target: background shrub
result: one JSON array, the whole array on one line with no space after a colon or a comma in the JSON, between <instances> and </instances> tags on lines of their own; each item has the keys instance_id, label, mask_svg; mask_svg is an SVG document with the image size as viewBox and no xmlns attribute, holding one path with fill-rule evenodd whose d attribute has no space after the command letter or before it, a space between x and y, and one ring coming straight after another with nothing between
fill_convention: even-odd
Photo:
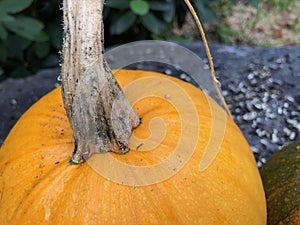
<instances>
[{"instance_id":1,"label":"background shrub","mask_svg":"<svg viewBox=\"0 0 300 225\"><path fill-rule=\"evenodd\" d=\"M62 46L62 12L60 9L62 5L62 0L49 0L45 1L31 0L0 0L0 81L8 77L21 77L33 74L38 70L42 68L57 67L59 64L59 52ZM139 40L148 39L156 39L183 40L182 38L173 34L172 31L176 24L181 26L185 20L186 13L188 12L187 8L182 0L106 0L104 11L105 35L106 45L110 45ZM231 35L229 31L219 25L220 10L224 5L236 4L238 0L191 0L202 22L207 22L217 27L216 32L221 32L221 36ZM248 0L247 2L254 6L258 6L258 0Z\"/></svg>"},{"instance_id":2,"label":"background shrub","mask_svg":"<svg viewBox=\"0 0 300 225\"><path fill-rule=\"evenodd\" d=\"M7 77L16 77L25 76L33 73L42 68L57 66L59 62L58 52L61 48L62 41L61 16L61 12L59 9L60 0L37 1L31 0L1 0L0 3L0 81Z\"/></svg>"}]
</instances>

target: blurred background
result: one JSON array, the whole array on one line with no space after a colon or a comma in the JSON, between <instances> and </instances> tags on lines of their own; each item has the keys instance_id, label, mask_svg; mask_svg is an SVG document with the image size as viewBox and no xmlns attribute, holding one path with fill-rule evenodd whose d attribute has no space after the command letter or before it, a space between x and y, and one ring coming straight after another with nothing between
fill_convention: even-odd
<instances>
[{"instance_id":1,"label":"blurred background","mask_svg":"<svg viewBox=\"0 0 300 225\"><path fill-rule=\"evenodd\" d=\"M23 77L33 74L42 69L58 67L60 60L60 53L62 46L62 0L0 0L0 82L9 77ZM246 0L242 1L234 0L192 0L195 9L204 26L209 43L224 43L234 45L244 45L256 47L270 47L288 45L295 45L300 43L300 0ZM153 1L143 0L106 0L104 12L105 28L105 45L110 46L118 44L147 39L166 40L188 43L199 40L200 36L183 0L157 0Z\"/></svg>"}]
</instances>

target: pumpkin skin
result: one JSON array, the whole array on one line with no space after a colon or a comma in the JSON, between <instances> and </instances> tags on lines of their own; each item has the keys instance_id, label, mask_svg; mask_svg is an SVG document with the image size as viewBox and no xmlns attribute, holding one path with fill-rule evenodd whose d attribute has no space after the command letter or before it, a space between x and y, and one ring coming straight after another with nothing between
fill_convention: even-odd
<instances>
[{"instance_id":1,"label":"pumpkin skin","mask_svg":"<svg viewBox=\"0 0 300 225\"><path fill-rule=\"evenodd\" d=\"M45 96L30 108L20 119L13 128L4 143L0 151L0 212L1 224L160 224L240 224L266 224L266 212L265 197L260 175L250 148L239 129L230 118L227 118L224 138L216 158L206 170L199 172L199 164L211 132L212 122L216 123L220 121L212 121L209 103L219 107L215 102L201 91L188 83L167 76L152 72L122 70L115 74L116 79L122 87L142 77L154 76L168 79L182 87L189 95L196 107L200 123L200 130L197 146L191 158L183 168L170 178L155 184L137 187L115 183L100 175L86 163L71 166L69 162L74 148L71 129L63 105L60 87ZM140 117L144 118L143 123L133 131L142 137L149 135L147 120L158 115L168 118L165 122L168 129L168 133L162 144L150 152L131 151L125 155L110 153L116 159L136 165L154 164L168 156L171 152L181 129L178 115L172 105L163 103L161 99L145 98L132 107Z\"/></svg>"},{"instance_id":2,"label":"pumpkin skin","mask_svg":"<svg viewBox=\"0 0 300 225\"><path fill-rule=\"evenodd\" d=\"M291 144L290 144L274 154L261 169L261 173L262 179L264 185L267 202L267 221L269 225L278 224L284 224L295 225L300 224L300 142L296 142Z\"/></svg>"}]
</instances>

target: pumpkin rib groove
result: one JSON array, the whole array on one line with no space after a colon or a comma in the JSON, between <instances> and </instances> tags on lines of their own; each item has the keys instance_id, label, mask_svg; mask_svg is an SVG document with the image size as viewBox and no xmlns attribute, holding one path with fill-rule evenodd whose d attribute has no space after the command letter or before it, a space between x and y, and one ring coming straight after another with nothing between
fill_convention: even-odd
<instances>
[{"instance_id":1,"label":"pumpkin rib groove","mask_svg":"<svg viewBox=\"0 0 300 225\"><path fill-rule=\"evenodd\" d=\"M55 178L58 179L58 180L63 178L62 174L69 172L72 168L74 166L74 168L78 166L76 165L71 166L67 165L69 164L69 160L65 160L61 165L59 165L56 167L47 172L47 174L40 179L35 183L33 185L28 191L26 191L27 194L23 196L22 201L20 201L16 208L17 210L13 212L12 217L10 217L15 219L18 218L17 216L19 213L22 214L22 212L19 212L27 205L31 205L30 203L26 203L29 201L34 199L30 199L37 191L38 193L39 195L44 192L38 192L41 188L39 187L42 186L47 186L48 184L49 183L44 184L48 179L52 177L54 182ZM67 170L63 169L66 167L70 167L69 171L67 168ZM55 177L54 174L56 175L59 174L60 176ZM74 177L77 174L73 174ZM43 190L45 191L45 189L41 189ZM60 172L60 173L58 172L59 170Z\"/></svg>"},{"instance_id":2,"label":"pumpkin rib groove","mask_svg":"<svg viewBox=\"0 0 300 225\"><path fill-rule=\"evenodd\" d=\"M22 161L26 163L26 159L32 155L36 155L38 156L43 154L44 148L41 148L37 153L36 149L34 149L30 152L26 152L26 154L17 154L14 151L15 157L9 158L10 159L5 161L6 165L6 169L9 166L15 167L16 166L19 164L21 165ZM41 178L41 174L35 175L38 176L38 180L35 182L33 182L30 188L26 190L26 191L23 196L25 199L22 200L26 200L28 196L28 194L32 192L40 182L42 182L44 178L46 178L49 174L54 173L52 172L58 168L56 167L54 167L47 171L48 172L43 171L43 175ZM64 163L68 164L70 156L72 151L70 151L70 154L67 154L63 153L66 155L64 156L69 155L66 159L66 156L65 159L60 159L60 163L61 165ZM22 201L20 202L19 203L19 208L22 203L23 205ZM51 147L50 150L48 147L48 152L51 151ZM30 163L29 161L29 166L33 166ZM8 165L11 164L13 163L16 165ZM3 174L6 171L2 171ZM62 154L57 154L58 156ZM3 152L1 151L0 151L1 154ZM38 164L40 163L36 163L36 165ZM23 183L21 179L20 182L22 182ZM17 212L13 213L16 214ZM25 160L25 161L23 160L24 158ZM20 179L22 177L21 175ZM53 164L55 163L54 161Z\"/></svg>"}]
</instances>

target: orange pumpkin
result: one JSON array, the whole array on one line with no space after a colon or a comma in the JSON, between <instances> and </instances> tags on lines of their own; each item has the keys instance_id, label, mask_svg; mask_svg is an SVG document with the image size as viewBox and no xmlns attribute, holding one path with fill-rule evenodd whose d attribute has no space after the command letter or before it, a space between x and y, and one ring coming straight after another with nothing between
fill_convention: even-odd
<instances>
[{"instance_id":1,"label":"orange pumpkin","mask_svg":"<svg viewBox=\"0 0 300 225\"><path fill-rule=\"evenodd\" d=\"M212 131L213 124L217 125L225 122L220 119L212 119L212 108L223 114L222 109L210 98L198 89L187 83L167 76L152 72L121 70L115 76L122 89L138 80L151 77L146 86L136 85L135 92L125 93L129 99L137 94L158 89L157 81L163 79L176 85L187 93L194 105L198 118L199 133L196 133L197 140L196 147L184 165L167 178L147 183L147 177L138 174L134 179L142 185L121 184L118 179L127 180L123 176L114 181L113 173L107 175L98 173L95 162L104 155L108 155L117 162L138 168L156 165L164 161L173 154L182 133L182 126L180 116L176 107L166 100L174 98L166 89L166 95L160 98L155 96L139 99L133 106L134 110L144 120L133 132L137 140L144 140L155 130L160 131L154 127L150 133L149 126L150 120L158 116L163 119L167 131L160 145L149 151L140 151L138 146L125 155L109 153L92 156L90 162L72 166L69 162L74 146L71 130L61 97L61 88L56 89L41 99L24 114L11 131L0 150L0 212L1 224L157 224L215 224L253 224L257 225L266 223L266 208L263 188L253 155L241 132L231 119L227 117L224 137L216 157L207 168L200 170L199 165L207 147Z\"/></svg>"}]
</instances>

